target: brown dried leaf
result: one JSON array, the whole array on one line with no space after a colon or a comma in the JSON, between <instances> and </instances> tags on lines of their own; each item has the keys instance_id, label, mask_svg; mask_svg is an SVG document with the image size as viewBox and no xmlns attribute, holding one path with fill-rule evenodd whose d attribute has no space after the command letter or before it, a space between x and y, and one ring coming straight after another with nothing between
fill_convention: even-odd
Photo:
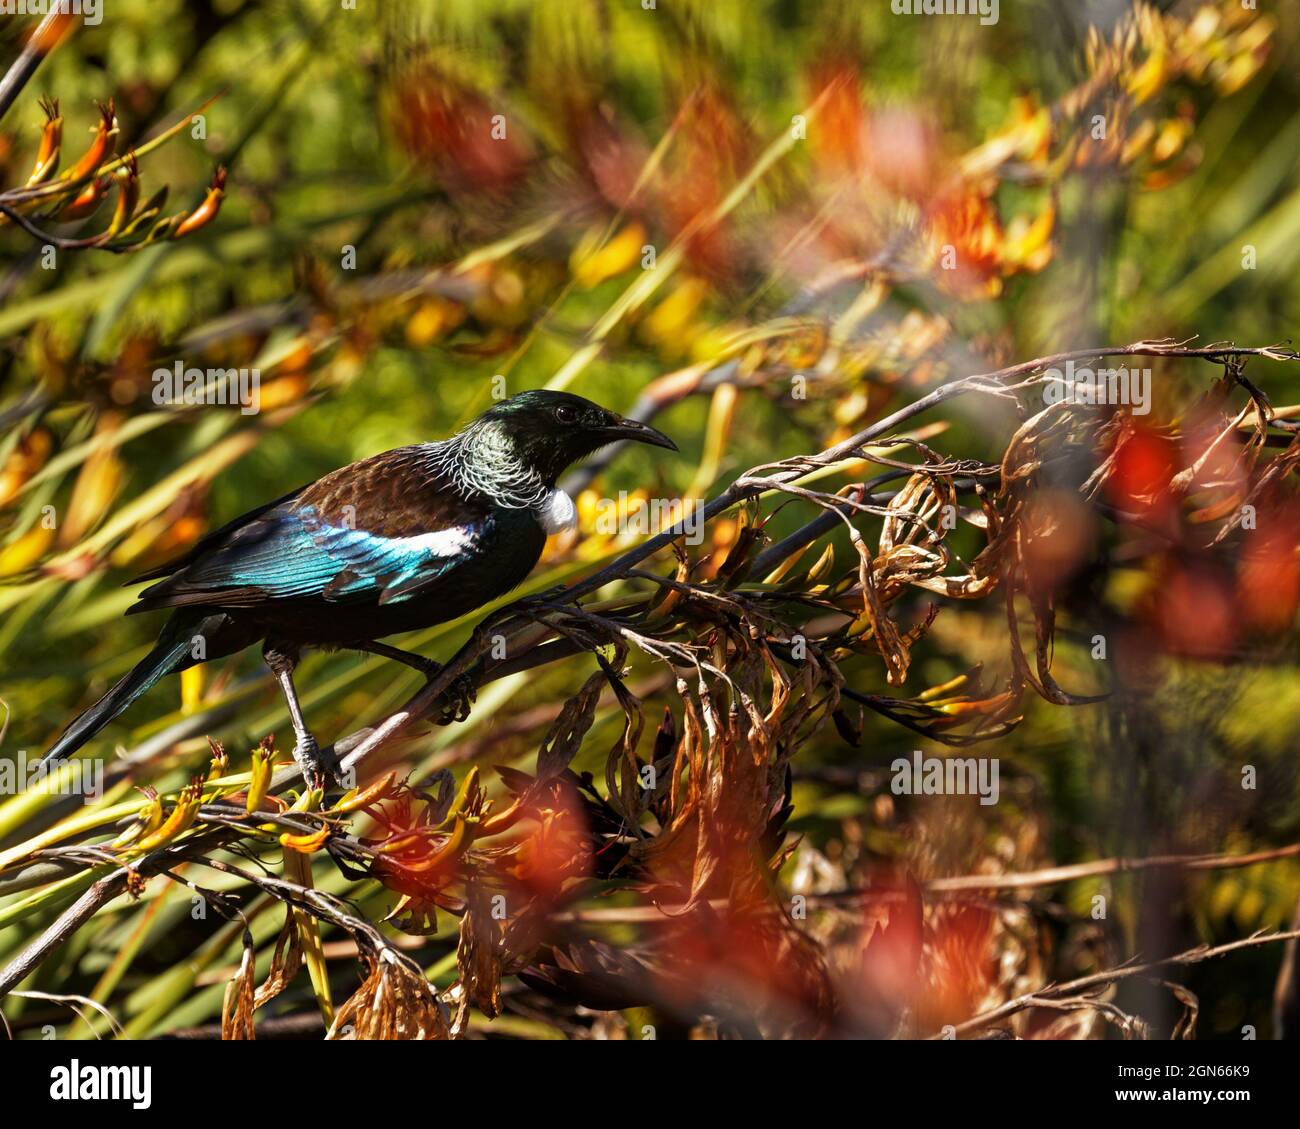
<instances>
[{"instance_id":1,"label":"brown dried leaf","mask_svg":"<svg viewBox=\"0 0 1300 1129\"><path fill-rule=\"evenodd\" d=\"M255 1038L253 1019L255 1004L253 981L255 951L251 936L245 934L244 943L240 964L235 974L226 986L222 1007L221 1036L222 1040L251 1040Z\"/></svg>"},{"instance_id":2,"label":"brown dried leaf","mask_svg":"<svg viewBox=\"0 0 1300 1129\"><path fill-rule=\"evenodd\" d=\"M599 672L589 677L577 694L568 700L549 730L538 752L536 774L539 781L548 779L562 773L579 750L584 737L594 722L596 706L605 683L605 675Z\"/></svg>"},{"instance_id":3,"label":"brown dried leaf","mask_svg":"<svg viewBox=\"0 0 1300 1129\"><path fill-rule=\"evenodd\" d=\"M366 952L367 975L357 992L340 1007L326 1036L326 1040L419 1040L423 1041L450 1040L451 1034L445 1009L424 976L394 949L384 948L374 955Z\"/></svg>"}]
</instances>

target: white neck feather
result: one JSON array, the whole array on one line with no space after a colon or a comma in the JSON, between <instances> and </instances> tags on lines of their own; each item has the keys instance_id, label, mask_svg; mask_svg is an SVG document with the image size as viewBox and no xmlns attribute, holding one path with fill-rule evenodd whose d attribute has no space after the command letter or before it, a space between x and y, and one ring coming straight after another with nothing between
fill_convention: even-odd
<instances>
[{"instance_id":1,"label":"white neck feather","mask_svg":"<svg viewBox=\"0 0 1300 1129\"><path fill-rule=\"evenodd\" d=\"M538 510L538 517L543 530L548 534L557 534L575 528L577 524L577 513L576 506L572 498L562 490L557 488L550 491L542 506Z\"/></svg>"},{"instance_id":2,"label":"white neck feather","mask_svg":"<svg viewBox=\"0 0 1300 1129\"><path fill-rule=\"evenodd\" d=\"M452 482L465 495L484 495L501 508L534 510L545 528L548 520L555 520L556 494L564 499L571 511L574 503L566 495L547 486L540 474L521 460L506 429L496 422L471 427L445 441L431 445L430 467Z\"/></svg>"}]
</instances>

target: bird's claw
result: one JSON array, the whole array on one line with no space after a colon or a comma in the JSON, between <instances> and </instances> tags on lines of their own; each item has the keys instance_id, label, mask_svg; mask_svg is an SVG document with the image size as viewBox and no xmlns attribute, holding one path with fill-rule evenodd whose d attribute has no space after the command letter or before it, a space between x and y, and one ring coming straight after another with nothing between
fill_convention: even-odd
<instances>
[{"instance_id":1,"label":"bird's claw","mask_svg":"<svg viewBox=\"0 0 1300 1129\"><path fill-rule=\"evenodd\" d=\"M450 683L443 693L446 704L438 722L439 726L463 722L468 718L476 698L476 688L472 679L467 675L460 675Z\"/></svg>"},{"instance_id":2,"label":"bird's claw","mask_svg":"<svg viewBox=\"0 0 1300 1129\"><path fill-rule=\"evenodd\" d=\"M437 724L445 725L466 720L476 699L476 687L473 681L468 675L462 674L451 681L441 694L446 703ZM421 668L425 676L426 685L436 679L443 670L443 664L427 658Z\"/></svg>"}]
</instances>

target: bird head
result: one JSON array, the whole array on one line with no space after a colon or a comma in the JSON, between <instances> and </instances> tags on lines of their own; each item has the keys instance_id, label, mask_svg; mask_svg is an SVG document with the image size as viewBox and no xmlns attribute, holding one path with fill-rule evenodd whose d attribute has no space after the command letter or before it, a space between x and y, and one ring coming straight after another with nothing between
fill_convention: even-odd
<instances>
[{"instance_id":1,"label":"bird head","mask_svg":"<svg viewBox=\"0 0 1300 1129\"><path fill-rule=\"evenodd\" d=\"M607 445L624 440L639 442L676 451L676 443L658 430L632 419L627 419L584 398L565 392L546 390L535 390L521 393L494 405L471 426L481 432L490 431L498 441L503 440L512 458L552 485L568 466Z\"/></svg>"}]
</instances>

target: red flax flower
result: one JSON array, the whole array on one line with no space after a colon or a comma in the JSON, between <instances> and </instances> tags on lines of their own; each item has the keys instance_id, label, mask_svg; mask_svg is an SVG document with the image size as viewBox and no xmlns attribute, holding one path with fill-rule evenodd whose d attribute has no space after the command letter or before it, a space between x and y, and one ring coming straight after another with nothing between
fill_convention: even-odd
<instances>
[{"instance_id":1,"label":"red flax flower","mask_svg":"<svg viewBox=\"0 0 1300 1129\"><path fill-rule=\"evenodd\" d=\"M399 142L413 158L431 169L453 192L507 194L523 181L533 158L521 124L493 106L477 92L457 82L428 65L420 65L401 74L392 89L392 120Z\"/></svg>"}]
</instances>

